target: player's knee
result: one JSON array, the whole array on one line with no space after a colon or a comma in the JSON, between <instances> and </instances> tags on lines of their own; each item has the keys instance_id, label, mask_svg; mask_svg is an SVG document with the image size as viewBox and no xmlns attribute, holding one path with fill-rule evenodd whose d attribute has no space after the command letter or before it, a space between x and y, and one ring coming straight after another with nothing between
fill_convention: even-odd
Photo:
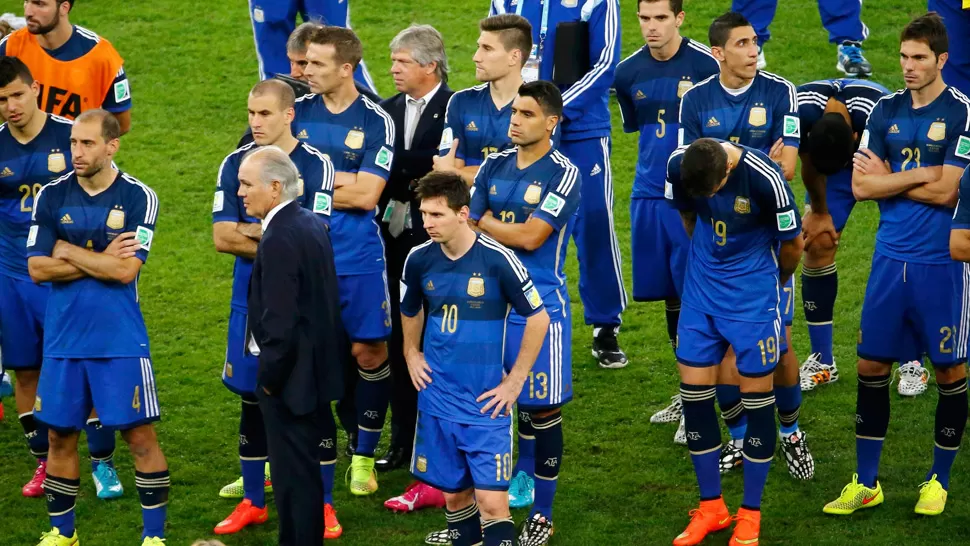
<instances>
[{"instance_id":1,"label":"player's knee","mask_svg":"<svg viewBox=\"0 0 970 546\"><path fill-rule=\"evenodd\" d=\"M815 237L810 244L806 246L805 251L804 263L806 267L813 268L824 267L834 263L836 252L838 248L834 238L828 233L822 233Z\"/></svg>"},{"instance_id":2,"label":"player's knee","mask_svg":"<svg viewBox=\"0 0 970 546\"><path fill-rule=\"evenodd\" d=\"M155 433L154 428L149 425L143 425L122 432L122 436L128 445L133 456L137 459L145 458L150 456L158 449L157 440Z\"/></svg>"},{"instance_id":3,"label":"player's knee","mask_svg":"<svg viewBox=\"0 0 970 546\"><path fill-rule=\"evenodd\" d=\"M19 393L27 393L32 395L36 393L36 391L39 379L39 370L23 370L16 372L15 391Z\"/></svg>"},{"instance_id":4,"label":"player's knee","mask_svg":"<svg viewBox=\"0 0 970 546\"><path fill-rule=\"evenodd\" d=\"M49 451L54 455L67 455L77 450L78 437L79 433L76 431L59 430L52 427L48 429L48 435Z\"/></svg>"},{"instance_id":5,"label":"player's knee","mask_svg":"<svg viewBox=\"0 0 970 546\"><path fill-rule=\"evenodd\" d=\"M471 488L467 490L455 493L444 492L447 510L453 512L469 507L474 501L473 491Z\"/></svg>"},{"instance_id":6,"label":"player's knee","mask_svg":"<svg viewBox=\"0 0 970 546\"><path fill-rule=\"evenodd\" d=\"M958 381L967 377L966 366L963 364L945 368L936 368L935 371L936 380L937 384L948 384Z\"/></svg>"},{"instance_id":7,"label":"player's knee","mask_svg":"<svg viewBox=\"0 0 970 546\"><path fill-rule=\"evenodd\" d=\"M365 370L372 370L377 368L387 360L387 347L385 343L381 342L379 343L354 343L352 347L352 354L359 366Z\"/></svg>"},{"instance_id":8,"label":"player's knee","mask_svg":"<svg viewBox=\"0 0 970 546\"><path fill-rule=\"evenodd\" d=\"M493 495L482 495L478 497L479 509L482 519L486 521L503 519L511 517L509 509L507 494L503 495L499 494Z\"/></svg>"},{"instance_id":9,"label":"player's knee","mask_svg":"<svg viewBox=\"0 0 970 546\"><path fill-rule=\"evenodd\" d=\"M893 364L862 359L860 359L857 365L857 374L865 376L873 376L888 375L891 371L892 365Z\"/></svg>"}]
</instances>

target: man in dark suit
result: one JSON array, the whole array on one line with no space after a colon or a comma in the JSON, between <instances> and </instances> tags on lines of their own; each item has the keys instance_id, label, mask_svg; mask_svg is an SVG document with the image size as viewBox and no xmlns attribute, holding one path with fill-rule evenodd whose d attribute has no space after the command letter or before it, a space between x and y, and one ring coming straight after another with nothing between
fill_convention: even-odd
<instances>
[{"instance_id":1,"label":"man in dark suit","mask_svg":"<svg viewBox=\"0 0 970 546\"><path fill-rule=\"evenodd\" d=\"M248 350L259 358L257 395L264 418L275 497L280 522L279 545L291 546L320 545L323 540L323 492L319 471L319 446L324 430L322 425L324 412L330 411L329 403L342 393L342 334L336 273L328 230L313 213L295 203L299 190L299 172L286 153L274 145L255 149L244 157L238 173L240 195L248 215L262 219L263 234L257 250L249 288L248 309L250 334Z\"/></svg>"},{"instance_id":2,"label":"man in dark suit","mask_svg":"<svg viewBox=\"0 0 970 546\"><path fill-rule=\"evenodd\" d=\"M391 404L392 420L392 436L389 451L376 463L377 469L385 471L409 466L416 420L417 394L410 380L402 349L403 343L399 307L399 284L404 262L411 248L427 240L414 190L416 181L432 170L433 157L437 155L445 120L445 110L453 91L447 87L448 65L441 34L429 25L414 25L400 32L390 43L392 65L391 71L398 94L382 102L381 106L389 113L395 125L395 159L389 179L380 200L382 215L382 233L385 243L388 279L391 300L392 334L389 349L394 386Z\"/></svg>"}]
</instances>

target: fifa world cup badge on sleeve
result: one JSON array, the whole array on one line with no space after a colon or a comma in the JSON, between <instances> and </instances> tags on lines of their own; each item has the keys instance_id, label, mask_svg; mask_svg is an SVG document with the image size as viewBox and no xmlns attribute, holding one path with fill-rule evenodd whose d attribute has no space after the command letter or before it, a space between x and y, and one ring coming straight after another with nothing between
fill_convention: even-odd
<instances>
[{"instance_id":1,"label":"fifa world cup badge on sleeve","mask_svg":"<svg viewBox=\"0 0 970 546\"><path fill-rule=\"evenodd\" d=\"M60 152L57 152L49 154L47 163L49 172L59 173L66 169L66 159L64 154Z\"/></svg>"},{"instance_id":2,"label":"fifa world cup badge on sleeve","mask_svg":"<svg viewBox=\"0 0 970 546\"><path fill-rule=\"evenodd\" d=\"M313 213L322 214L328 216L331 214L331 201L330 196L322 192L318 192L314 194Z\"/></svg>"},{"instance_id":3,"label":"fifa world cup badge on sleeve","mask_svg":"<svg viewBox=\"0 0 970 546\"><path fill-rule=\"evenodd\" d=\"M224 205L224 190L220 190L215 192L213 204L213 208L212 212L214 213L223 211Z\"/></svg>"},{"instance_id":4,"label":"fifa world cup badge on sleeve","mask_svg":"<svg viewBox=\"0 0 970 546\"><path fill-rule=\"evenodd\" d=\"M376 157L376 164L381 167L390 172L390 168L393 157L393 152L386 147L382 146Z\"/></svg>"},{"instance_id":5,"label":"fifa world cup badge on sleeve","mask_svg":"<svg viewBox=\"0 0 970 546\"><path fill-rule=\"evenodd\" d=\"M349 131L345 139L344 143L348 148L355 149L362 149L364 142L364 134L362 131L354 129L354 130Z\"/></svg>"},{"instance_id":6,"label":"fifa world cup badge on sleeve","mask_svg":"<svg viewBox=\"0 0 970 546\"><path fill-rule=\"evenodd\" d=\"M766 108L758 106L750 109L748 122L752 126L757 127L764 126L767 122Z\"/></svg>"},{"instance_id":7,"label":"fifa world cup badge on sleeve","mask_svg":"<svg viewBox=\"0 0 970 546\"><path fill-rule=\"evenodd\" d=\"M304 181L301 175L298 178L298 196L303 196L304 194Z\"/></svg>"},{"instance_id":8,"label":"fifa world cup badge on sleeve","mask_svg":"<svg viewBox=\"0 0 970 546\"><path fill-rule=\"evenodd\" d=\"M970 160L970 139L966 136L961 135L958 140L957 146L955 154L959 157Z\"/></svg>"},{"instance_id":9,"label":"fifa world cup badge on sleeve","mask_svg":"<svg viewBox=\"0 0 970 546\"><path fill-rule=\"evenodd\" d=\"M526 190L524 196L524 201L529 204L534 205L539 203L541 196L541 186L536 183L532 183Z\"/></svg>"},{"instance_id":10,"label":"fifa world cup badge on sleeve","mask_svg":"<svg viewBox=\"0 0 970 546\"><path fill-rule=\"evenodd\" d=\"M931 123L930 127L927 133L927 137L931 140L935 141L939 141L944 139L946 135L946 124L940 120L935 122Z\"/></svg>"},{"instance_id":11,"label":"fifa world cup badge on sleeve","mask_svg":"<svg viewBox=\"0 0 970 546\"><path fill-rule=\"evenodd\" d=\"M795 212L792 210L787 211L776 214L777 222L778 231L788 231L794 229L796 226Z\"/></svg>"},{"instance_id":12,"label":"fifa world cup badge on sleeve","mask_svg":"<svg viewBox=\"0 0 970 546\"><path fill-rule=\"evenodd\" d=\"M485 292L485 286L484 279L478 276L474 276L469 279L467 287L467 294L472 297L480 297L484 296Z\"/></svg>"},{"instance_id":13,"label":"fifa world cup badge on sleeve","mask_svg":"<svg viewBox=\"0 0 970 546\"><path fill-rule=\"evenodd\" d=\"M142 249L149 251L152 243L153 235L153 231L143 226L138 226L136 232L136 239L140 244Z\"/></svg>"},{"instance_id":14,"label":"fifa world cup badge on sleeve","mask_svg":"<svg viewBox=\"0 0 970 546\"><path fill-rule=\"evenodd\" d=\"M553 216L557 217L565 205L565 200L550 192L546 197L541 206L541 210L550 214Z\"/></svg>"},{"instance_id":15,"label":"fifa world cup badge on sleeve","mask_svg":"<svg viewBox=\"0 0 970 546\"><path fill-rule=\"evenodd\" d=\"M115 230L122 229L125 224L125 215L124 211L116 208L109 212L106 222L106 226L111 229Z\"/></svg>"},{"instance_id":16,"label":"fifa world cup badge on sleeve","mask_svg":"<svg viewBox=\"0 0 970 546\"><path fill-rule=\"evenodd\" d=\"M800 120L795 116L785 115L784 119L783 136L800 138Z\"/></svg>"}]
</instances>

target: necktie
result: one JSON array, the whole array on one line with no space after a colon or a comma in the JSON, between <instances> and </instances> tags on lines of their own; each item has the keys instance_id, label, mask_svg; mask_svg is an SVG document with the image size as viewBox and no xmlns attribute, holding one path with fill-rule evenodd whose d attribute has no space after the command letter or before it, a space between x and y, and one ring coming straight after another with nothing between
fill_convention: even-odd
<instances>
[{"instance_id":1,"label":"necktie","mask_svg":"<svg viewBox=\"0 0 970 546\"><path fill-rule=\"evenodd\" d=\"M415 132L416 126L419 120L425 104L424 99L415 100L408 97L408 117L405 138L405 149L410 149L412 140Z\"/></svg>"}]
</instances>

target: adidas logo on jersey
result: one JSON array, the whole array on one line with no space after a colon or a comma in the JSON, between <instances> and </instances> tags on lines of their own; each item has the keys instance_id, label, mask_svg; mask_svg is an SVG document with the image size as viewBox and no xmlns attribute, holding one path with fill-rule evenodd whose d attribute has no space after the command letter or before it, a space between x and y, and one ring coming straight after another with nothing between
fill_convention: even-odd
<instances>
[{"instance_id":1,"label":"adidas logo on jersey","mask_svg":"<svg viewBox=\"0 0 970 546\"><path fill-rule=\"evenodd\" d=\"M66 214L61 217L60 222L62 224L73 224L73 221L70 215L71 214Z\"/></svg>"},{"instance_id":2,"label":"adidas logo on jersey","mask_svg":"<svg viewBox=\"0 0 970 546\"><path fill-rule=\"evenodd\" d=\"M466 129L468 131L478 131L478 129L474 121L471 121L467 124Z\"/></svg>"},{"instance_id":3,"label":"adidas logo on jersey","mask_svg":"<svg viewBox=\"0 0 970 546\"><path fill-rule=\"evenodd\" d=\"M0 178L6 177L14 175L14 172L8 167L4 167L4 168L0 173Z\"/></svg>"},{"instance_id":4,"label":"adidas logo on jersey","mask_svg":"<svg viewBox=\"0 0 970 546\"><path fill-rule=\"evenodd\" d=\"M497 189L495 185L494 184L490 187L489 194L492 195L497 195Z\"/></svg>"},{"instance_id":5,"label":"adidas logo on jersey","mask_svg":"<svg viewBox=\"0 0 970 546\"><path fill-rule=\"evenodd\" d=\"M435 289L435 288L432 281L430 279L425 286L426 290L431 291Z\"/></svg>"},{"instance_id":6,"label":"adidas logo on jersey","mask_svg":"<svg viewBox=\"0 0 970 546\"><path fill-rule=\"evenodd\" d=\"M308 139L308 134L305 128L297 134L296 138L301 139Z\"/></svg>"},{"instance_id":7,"label":"adidas logo on jersey","mask_svg":"<svg viewBox=\"0 0 970 546\"><path fill-rule=\"evenodd\" d=\"M643 90L637 90L637 92L635 95L635 100L641 100L646 98L646 95L641 91Z\"/></svg>"},{"instance_id":8,"label":"adidas logo on jersey","mask_svg":"<svg viewBox=\"0 0 970 546\"><path fill-rule=\"evenodd\" d=\"M898 124L893 124L889 129L889 134L899 134L899 129L897 125Z\"/></svg>"},{"instance_id":9,"label":"adidas logo on jersey","mask_svg":"<svg viewBox=\"0 0 970 546\"><path fill-rule=\"evenodd\" d=\"M603 171L598 163L594 165L594 166L590 173L590 176L595 176L601 173Z\"/></svg>"},{"instance_id":10,"label":"adidas logo on jersey","mask_svg":"<svg viewBox=\"0 0 970 546\"><path fill-rule=\"evenodd\" d=\"M711 117L708 121L706 125L709 128L714 127L718 127L720 124L718 120L714 117Z\"/></svg>"}]
</instances>

